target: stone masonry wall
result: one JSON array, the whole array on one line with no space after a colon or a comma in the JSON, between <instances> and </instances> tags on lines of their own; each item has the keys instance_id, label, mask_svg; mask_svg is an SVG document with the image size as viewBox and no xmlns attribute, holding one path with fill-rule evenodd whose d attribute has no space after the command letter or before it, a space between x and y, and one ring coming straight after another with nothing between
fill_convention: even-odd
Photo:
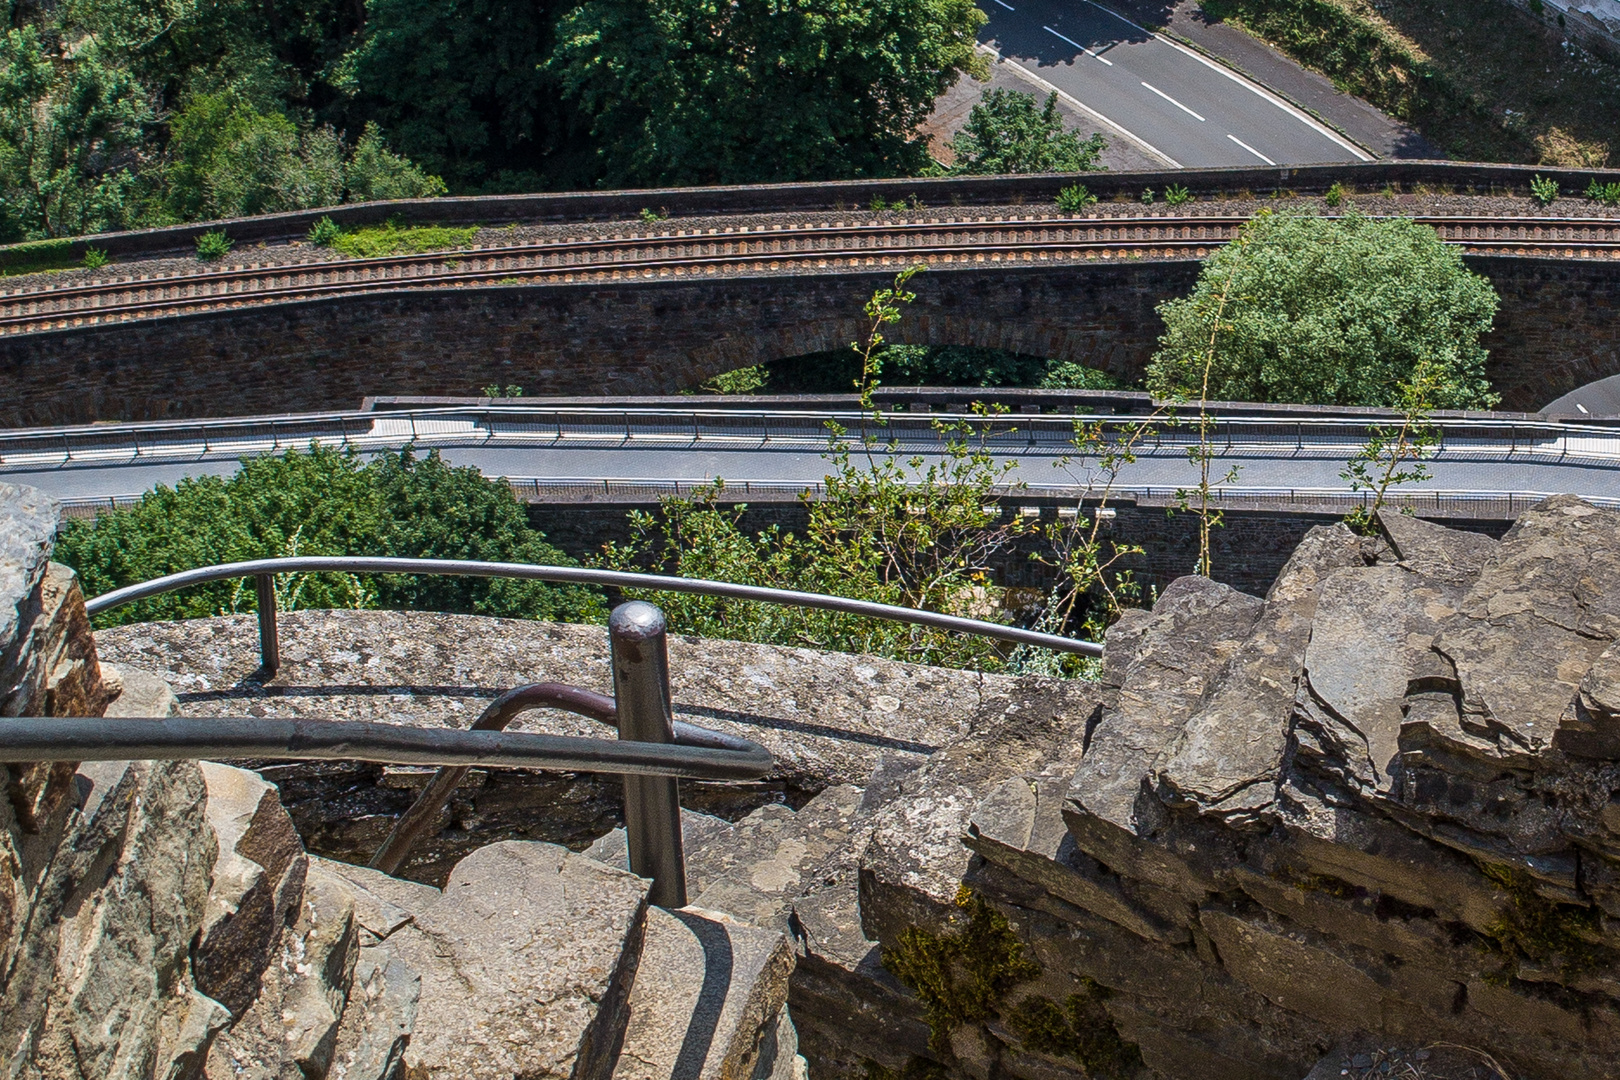
<instances>
[{"instance_id":1,"label":"stone masonry wall","mask_svg":"<svg viewBox=\"0 0 1620 1080\"><path fill-rule=\"evenodd\" d=\"M1212 532L1213 577L1242 591L1262 595L1271 585L1309 529L1338 521L1336 514L1232 509L1225 511L1223 526ZM1115 543L1142 547L1142 554L1123 558L1119 569L1131 571L1147 591L1162 591L1194 566L1198 553L1197 517L1184 513L1170 513L1163 505L1137 504L1127 498L1114 501L1115 518L1103 535ZM531 503L528 507L529 521L567 554L582 559L599 554L603 544L629 540L628 514L633 510L656 512L656 505ZM1037 549L1037 541L1015 544L995 561L996 585L1047 589L1052 583L1052 568L1029 557ZM749 536L774 526L802 534L808 516L799 503L749 503L738 525ZM1447 520L1448 526L1497 538L1508 529L1509 520ZM1058 504L1051 500L1007 500L1012 508L1034 506L1048 525L1056 519Z\"/></svg>"},{"instance_id":2,"label":"stone masonry wall","mask_svg":"<svg viewBox=\"0 0 1620 1080\"><path fill-rule=\"evenodd\" d=\"M368 394L475 394L486 384L520 385L530 394L644 394L681 390L723 370L844 345L858 336L861 305L891 275L862 273L423 291L260 307L9 337L0 343L0 426L25 426L109 420L241 415L355 408ZM1163 329L1155 306L1191 289L1197 262L1142 260L1057 267L935 270L913 282L919 299L891 337L909 343L987 346L1083 363L1128 379L1139 379ZM1620 371L1620 264L1523 258L1479 258L1470 263L1492 278L1503 298L1497 329L1487 342L1506 408L1531 410L1584 382Z\"/></svg>"}]
</instances>

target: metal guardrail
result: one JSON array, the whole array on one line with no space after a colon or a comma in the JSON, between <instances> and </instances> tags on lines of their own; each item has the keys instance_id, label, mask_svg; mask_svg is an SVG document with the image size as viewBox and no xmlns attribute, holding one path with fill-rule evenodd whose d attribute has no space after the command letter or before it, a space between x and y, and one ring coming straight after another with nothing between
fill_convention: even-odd
<instances>
[{"instance_id":1,"label":"metal guardrail","mask_svg":"<svg viewBox=\"0 0 1620 1080\"><path fill-rule=\"evenodd\" d=\"M674 576L573 567L479 561L347 556L303 556L245 561L198 568L109 591L85 602L88 613L94 615L143 599L205 582L254 577L258 595L262 669L271 674L279 668L279 646L273 575L284 572L390 573L495 577L700 594L788 606L798 606L884 620L907 623L1087 656L1102 656L1102 644L930 611L813 593Z\"/></svg>"},{"instance_id":2,"label":"metal guardrail","mask_svg":"<svg viewBox=\"0 0 1620 1080\"><path fill-rule=\"evenodd\" d=\"M0 470L149 459L247 457L318 444L367 452L407 446L480 446L494 443L598 439L623 442L645 439L749 438L766 444L776 439L827 439L827 422L838 422L854 438L938 441L935 424L964 424L996 434L1006 448L1068 442L1078 423L1101 425L1105 432L1129 432L1150 420L1138 415L1011 413L988 417L962 412L890 412L880 426L861 410L812 411L690 408L528 407L504 405L79 426L0 432ZM1441 437L1435 456L1482 454L1620 463L1620 429L1599 424L1484 417L1437 419L1433 425ZM1327 452L1364 443L1371 429L1392 424L1393 418L1366 416L1296 418L1220 414L1209 420L1209 438L1220 451ZM1175 449L1197 440L1196 427L1186 415L1178 423L1162 418L1151 421L1154 433L1144 449Z\"/></svg>"},{"instance_id":3,"label":"metal guardrail","mask_svg":"<svg viewBox=\"0 0 1620 1080\"><path fill-rule=\"evenodd\" d=\"M255 758L358 761L439 765L438 771L377 852L370 865L392 875L403 864L414 844L431 829L452 793L472 765L533 767L623 774L630 871L652 880L649 902L666 907L685 906L687 897L678 777L731 780L758 778L771 770L773 755L753 741L672 721L665 616L654 605L632 601L614 609L609 624L616 697L558 684L536 684L511 690L489 706L471 729L424 729L385 723L284 720L255 717L195 718L13 717L0 726L0 758L12 762L153 759ZM524 710L549 707L569 710L618 727L619 741L507 732L501 730Z\"/></svg>"}]
</instances>

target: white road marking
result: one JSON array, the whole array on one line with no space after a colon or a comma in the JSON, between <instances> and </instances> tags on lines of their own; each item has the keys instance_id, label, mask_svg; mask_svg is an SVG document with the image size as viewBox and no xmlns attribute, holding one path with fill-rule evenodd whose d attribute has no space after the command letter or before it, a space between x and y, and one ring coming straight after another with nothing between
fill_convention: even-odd
<instances>
[{"instance_id":1,"label":"white road marking","mask_svg":"<svg viewBox=\"0 0 1620 1080\"><path fill-rule=\"evenodd\" d=\"M1142 80L1141 85L1183 111L1192 116L1200 122L1206 122L1204 117L1157 88Z\"/></svg>"},{"instance_id":2,"label":"white road marking","mask_svg":"<svg viewBox=\"0 0 1620 1080\"><path fill-rule=\"evenodd\" d=\"M1055 36L1108 66L1113 66L1112 62L1075 41L1069 38L1048 26L1042 28Z\"/></svg>"},{"instance_id":3,"label":"white road marking","mask_svg":"<svg viewBox=\"0 0 1620 1080\"><path fill-rule=\"evenodd\" d=\"M1004 1L1006 0L996 0L994 1L1004 8L1010 11L1015 11L1016 9L1009 4Z\"/></svg>"},{"instance_id":4,"label":"white road marking","mask_svg":"<svg viewBox=\"0 0 1620 1080\"><path fill-rule=\"evenodd\" d=\"M1354 155L1360 161L1372 161L1373 157L1307 113L1263 87L1178 42L1147 29L1094 0L1084 0L1089 4L1194 59L1266 100Z\"/></svg>"},{"instance_id":5,"label":"white road marking","mask_svg":"<svg viewBox=\"0 0 1620 1080\"><path fill-rule=\"evenodd\" d=\"M1243 149L1263 161L1268 165L1275 166L1276 162L1262 154L1247 144L1228 133L1227 137Z\"/></svg>"},{"instance_id":6,"label":"white road marking","mask_svg":"<svg viewBox=\"0 0 1620 1080\"><path fill-rule=\"evenodd\" d=\"M1184 166L1135 134L1041 77L1034 72L1013 61L1004 58L992 47L980 44L979 48L1046 93L1053 93L1066 103L1116 132L1147 154L1173 169L1182 169Z\"/></svg>"}]
</instances>

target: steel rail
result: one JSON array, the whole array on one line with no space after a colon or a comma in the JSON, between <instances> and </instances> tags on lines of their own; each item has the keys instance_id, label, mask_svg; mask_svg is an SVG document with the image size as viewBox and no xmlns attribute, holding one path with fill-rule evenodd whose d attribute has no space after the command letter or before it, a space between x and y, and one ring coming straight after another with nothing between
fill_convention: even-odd
<instances>
[{"instance_id":1,"label":"steel rail","mask_svg":"<svg viewBox=\"0 0 1620 1080\"><path fill-rule=\"evenodd\" d=\"M16 717L0 725L0 757L9 762L205 759L343 760L387 764L511 767L714 780L754 780L768 773L772 764L769 753L756 746L757 753L717 748L501 731L411 727L403 724L345 721L291 720L249 716L191 718Z\"/></svg>"},{"instance_id":2,"label":"steel rail","mask_svg":"<svg viewBox=\"0 0 1620 1080\"><path fill-rule=\"evenodd\" d=\"M1049 217L933 219L914 221L762 226L603 237L568 237L505 245L477 245L410 254L233 267L170 275L123 278L59 288L0 290L0 305L32 298L73 299L110 293L148 291L186 283L227 284L279 277L438 265L450 260L486 260L558 254L733 244L751 245L803 239L854 238L949 232L1084 230L1089 231L1230 228L1245 224L1249 217L1230 215L1163 215L1078 218L1056 215ZM1439 228L1588 230L1620 231L1620 218L1512 218L1458 215L1419 215L1411 220ZM1446 237L1459 241L1543 243L1563 246L1571 242L1616 243L1620 237L1521 237L1492 235L1479 237ZM1217 237L1116 237L1134 241L1221 239ZM747 255L751 251L713 253Z\"/></svg>"},{"instance_id":3,"label":"steel rail","mask_svg":"<svg viewBox=\"0 0 1620 1080\"><path fill-rule=\"evenodd\" d=\"M196 584L245 577L262 578L285 572L390 573L495 577L687 593L830 611L837 613L912 624L1086 656L1102 656L1103 645L1015 627L917 609L813 593L672 576L585 568L477 561L371 557L331 557L303 556L255 560L204 567L169 575L104 593L86 602L86 610L93 616L132 602ZM261 634L265 613L261 608Z\"/></svg>"},{"instance_id":4,"label":"steel rail","mask_svg":"<svg viewBox=\"0 0 1620 1080\"><path fill-rule=\"evenodd\" d=\"M889 222L647 236L576 238L522 245L462 248L416 255L241 268L142 281L120 281L0 295L0 307L14 312L0 317L0 333L44 329L71 318L113 321L153 314L376 292L542 280L573 275L634 271L645 274L773 262L796 264L814 260L903 254L932 262L970 256L1038 260L1096 252L1139 251L1185 257L1226 242L1229 236L1174 235L1209 230L1229 234L1246 217L1167 217ZM1445 241L1474 250L1518 252L1620 250L1620 219L1501 219L1462 217L1419 217L1414 219L1434 226ZM1482 231L1608 231L1608 237L1512 236L1450 236L1448 230ZM392 270L441 267L459 262L538 262L542 265L499 266L468 271L391 275ZM130 300L124 303L72 305L72 301L191 289L191 295ZM741 249L643 259L642 253L720 247ZM995 234L999 239L956 244L928 239L963 234ZM833 239L898 239L900 243L850 247L827 243ZM358 278L276 286L276 280L328 276ZM614 259L566 261L562 259L614 252ZM1005 234L1037 233L1044 237L1004 240ZM1089 234L1053 240L1050 232Z\"/></svg>"}]
</instances>

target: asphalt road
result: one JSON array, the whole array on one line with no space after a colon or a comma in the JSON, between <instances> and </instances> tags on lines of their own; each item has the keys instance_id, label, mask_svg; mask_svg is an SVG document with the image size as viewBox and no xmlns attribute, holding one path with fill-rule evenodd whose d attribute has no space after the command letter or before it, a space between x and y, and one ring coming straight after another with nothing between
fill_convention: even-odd
<instances>
[{"instance_id":1,"label":"asphalt road","mask_svg":"<svg viewBox=\"0 0 1620 1080\"><path fill-rule=\"evenodd\" d=\"M981 6L991 18L981 33L981 42L1057 90L1069 103L1091 114L1106 130L1172 167L1283 165L1370 160L1370 155L1276 95L1186 47L1159 36L1093 0L984 0Z\"/></svg>"}]
</instances>

